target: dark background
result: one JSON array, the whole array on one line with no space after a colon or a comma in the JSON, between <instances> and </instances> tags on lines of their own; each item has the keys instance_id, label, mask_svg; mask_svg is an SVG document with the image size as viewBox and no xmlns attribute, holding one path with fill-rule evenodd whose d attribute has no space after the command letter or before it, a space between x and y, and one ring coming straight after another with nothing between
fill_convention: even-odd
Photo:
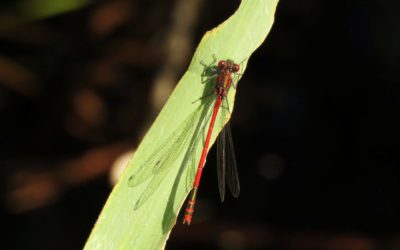
<instances>
[{"instance_id":1,"label":"dark background","mask_svg":"<svg viewBox=\"0 0 400 250\"><path fill-rule=\"evenodd\" d=\"M267 249L390 250L400 249L400 200L399 191L400 107L400 2L393 0L363 0L347 1L287 0L279 2L274 25L266 41L252 56L238 88L235 109L231 122L240 176L242 191L238 200L228 197L222 205L219 200L215 168L215 152L211 150L200 192L200 199L193 225L189 228L178 223L172 233L166 249ZM0 162L1 203L0 220L0 249L81 249L111 189L108 176L114 160L129 149L134 149L160 108L151 101L155 86L154 82L168 63L167 54L180 53L180 47L170 48L165 45L171 30L177 6L185 0L151 0L83 1L73 8L44 12L50 1L3 1L0 5ZM191 43L181 66L174 69L178 80L186 69L196 45L204 33L229 17L240 4L237 0L203 0L194 10L197 16L187 38ZM177 16L177 24L187 21Z\"/></svg>"}]
</instances>

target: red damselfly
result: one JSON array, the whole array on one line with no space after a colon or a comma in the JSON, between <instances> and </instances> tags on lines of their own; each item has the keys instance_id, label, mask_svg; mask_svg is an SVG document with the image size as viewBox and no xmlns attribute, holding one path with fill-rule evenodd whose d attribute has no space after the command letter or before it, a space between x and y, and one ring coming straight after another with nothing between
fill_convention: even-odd
<instances>
[{"instance_id":1,"label":"red damselfly","mask_svg":"<svg viewBox=\"0 0 400 250\"><path fill-rule=\"evenodd\" d=\"M194 211L195 202L206 158L208 152L210 139L213 131L216 118L221 106L228 109L229 106L222 106L223 101L227 103L226 98L229 90L234 83L233 82L232 74L238 72L240 68L239 65L230 60L220 60L215 73L216 81L215 92L216 98L210 122L201 156L198 166L190 197L188 201L184 216L183 223L190 225ZM226 177L228 186L235 197L239 196L240 188L232 139L230 127L230 123L227 123L221 132L221 134L217 140L217 165L219 188L221 199L223 202L225 193L225 175Z\"/></svg>"},{"instance_id":2,"label":"red damselfly","mask_svg":"<svg viewBox=\"0 0 400 250\"><path fill-rule=\"evenodd\" d=\"M154 153L144 164L145 166L135 169L128 181L129 187L135 187L151 177L153 178L148 184L144 191L136 202L134 209L138 209L150 198L153 193L160 185L169 171L171 165L177 161L182 151L186 151L185 157L182 161L182 168L187 168L197 164L197 169L196 176L193 178L191 171L187 170L186 182L188 187L191 186L191 192L185 212L183 223L190 225L192 218L198 189L209 147L210 140L212 135L217 117L221 119L226 119L226 112L230 112L227 97L229 89L236 84L233 75L239 76L239 65L228 59L219 61L218 66L209 66L202 63L205 68L202 76L207 77L206 82L213 82L215 85L213 94L200 98L205 100L214 95L213 102L205 101L205 105L202 105L190 114L181 124L160 146ZM223 202L225 193L225 180L234 198L239 195L240 189L235 157L230 127L228 121L223 128L217 140L217 167L220 197ZM199 161L193 156L199 143L203 143L201 155ZM206 135L200 131L208 125L208 127ZM196 121L202 121L198 124L195 124ZM223 120L219 124L224 125ZM215 63L215 58L211 65ZM204 116L204 120L200 119Z\"/></svg>"}]
</instances>

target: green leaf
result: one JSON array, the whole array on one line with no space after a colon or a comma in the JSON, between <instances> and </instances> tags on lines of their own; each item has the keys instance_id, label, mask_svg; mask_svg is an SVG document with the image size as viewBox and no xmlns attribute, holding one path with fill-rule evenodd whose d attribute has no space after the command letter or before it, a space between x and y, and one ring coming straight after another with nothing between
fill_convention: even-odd
<instances>
[{"instance_id":1,"label":"green leaf","mask_svg":"<svg viewBox=\"0 0 400 250\"><path fill-rule=\"evenodd\" d=\"M234 15L216 28L206 33L202 39L194 55L188 70L181 79L154 123L143 140L109 197L86 244L85 249L161 249L165 245L169 234L175 224L180 209L190 189L193 181L201 151L209 115L212 110L214 97L199 99L213 91L215 79L204 82L202 75L205 69L201 62L208 64L212 63L214 54L219 60L231 59L240 64L242 74L250 56L265 39L273 23L277 0L243 0L239 8ZM223 126L230 117L230 112L220 112L211 140L212 144ZM232 111L236 89L231 88L228 95L228 102Z\"/></svg>"},{"instance_id":2,"label":"green leaf","mask_svg":"<svg viewBox=\"0 0 400 250\"><path fill-rule=\"evenodd\" d=\"M30 22L70 12L80 9L92 3L94 0L27 0L20 0L18 1L13 1L7 8L0 10L0 30L8 30L27 23Z\"/></svg>"},{"instance_id":3,"label":"green leaf","mask_svg":"<svg viewBox=\"0 0 400 250\"><path fill-rule=\"evenodd\" d=\"M61 14L68 12L73 11L87 5L94 0L30 0L28 1L24 1L19 3L19 7L20 11L25 15L22 15L26 17L30 20L34 20L44 18Z\"/></svg>"}]
</instances>

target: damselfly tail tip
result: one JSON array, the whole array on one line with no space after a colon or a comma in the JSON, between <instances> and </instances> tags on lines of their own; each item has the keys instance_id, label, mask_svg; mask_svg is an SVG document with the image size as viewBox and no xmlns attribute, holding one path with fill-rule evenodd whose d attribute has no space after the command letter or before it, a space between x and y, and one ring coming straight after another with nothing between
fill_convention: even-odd
<instances>
[{"instance_id":1,"label":"damselfly tail tip","mask_svg":"<svg viewBox=\"0 0 400 250\"><path fill-rule=\"evenodd\" d=\"M194 208L196 199L197 191L197 187L196 187L194 188L193 189L190 198L188 202L185 210L185 214L183 220L183 224L185 224L190 225L192 220L192 216L194 212Z\"/></svg>"},{"instance_id":2,"label":"damselfly tail tip","mask_svg":"<svg viewBox=\"0 0 400 250\"><path fill-rule=\"evenodd\" d=\"M185 214L183 222L183 224L187 224L186 225L190 226L192 217L191 215Z\"/></svg>"},{"instance_id":3,"label":"damselfly tail tip","mask_svg":"<svg viewBox=\"0 0 400 250\"><path fill-rule=\"evenodd\" d=\"M190 200L189 202L188 200L187 208L186 206L185 213L183 221L183 225L184 224L190 225L191 224L192 216L194 212L194 208L195 202L194 200Z\"/></svg>"}]
</instances>

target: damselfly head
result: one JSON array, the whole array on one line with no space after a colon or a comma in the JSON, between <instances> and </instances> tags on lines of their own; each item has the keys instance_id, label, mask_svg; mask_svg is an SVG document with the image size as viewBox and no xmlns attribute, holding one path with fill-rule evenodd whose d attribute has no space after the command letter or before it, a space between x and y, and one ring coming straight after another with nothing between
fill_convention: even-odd
<instances>
[{"instance_id":1,"label":"damselfly head","mask_svg":"<svg viewBox=\"0 0 400 250\"><path fill-rule=\"evenodd\" d=\"M234 63L234 61L229 59L227 61L223 60L219 61L218 66L219 69L222 70L227 70L231 72L235 73L239 71L240 67L238 64Z\"/></svg>"}]
</instances>

